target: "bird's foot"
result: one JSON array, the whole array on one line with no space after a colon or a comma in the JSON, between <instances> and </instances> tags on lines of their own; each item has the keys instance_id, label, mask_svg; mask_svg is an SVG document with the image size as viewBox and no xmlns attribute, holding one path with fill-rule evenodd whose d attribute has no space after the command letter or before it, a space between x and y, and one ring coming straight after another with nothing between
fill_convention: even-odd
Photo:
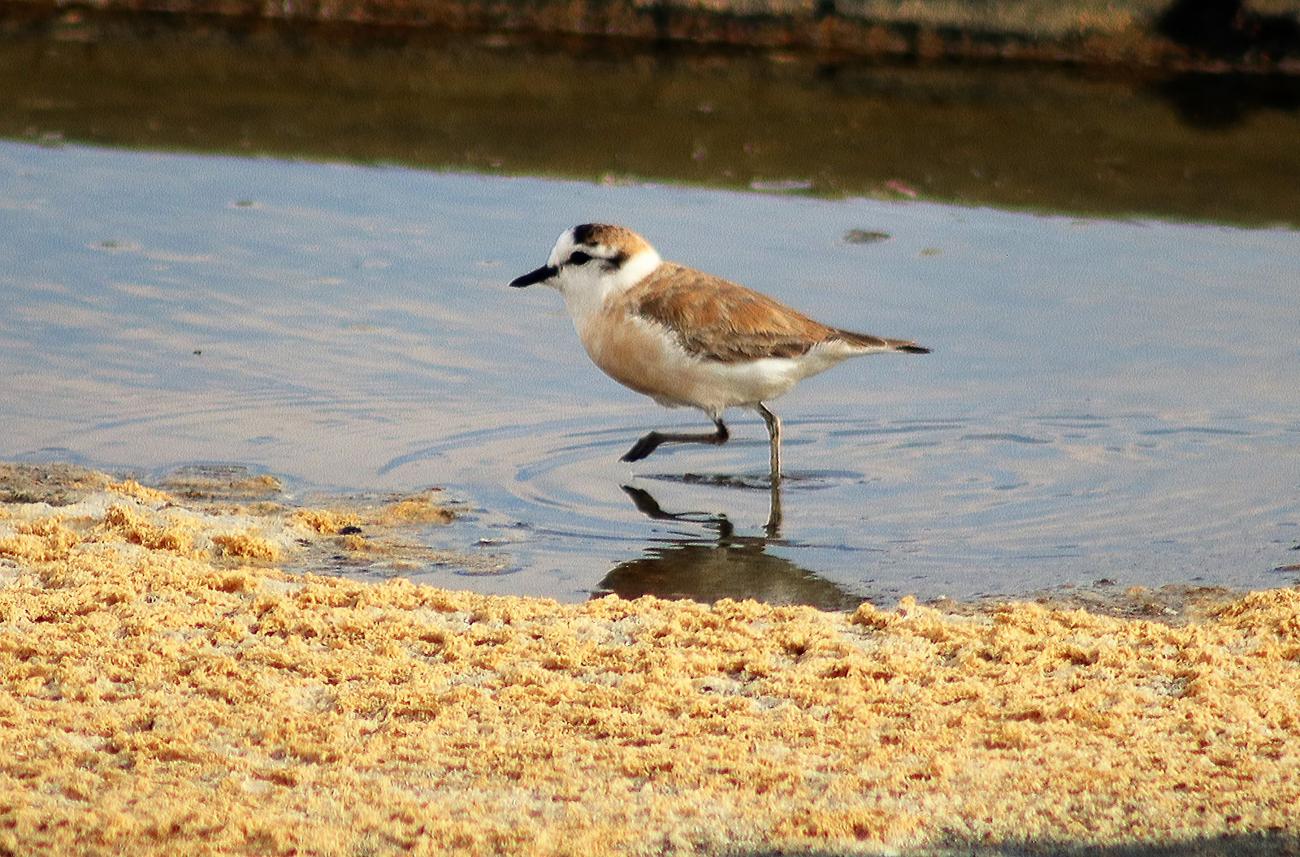
<instances>
[{"instance_id":1,"label":"bird's foot","mask_svg":"<svg viewBox=\"0 0 1300 857\"><path fill-rule=\"evenodd\" d=\"M663 441L663 437L657 432L650 432L639 440L620 460L624 462L633 462L641 460L649 456Z\"/></svg>"}]
</instances>

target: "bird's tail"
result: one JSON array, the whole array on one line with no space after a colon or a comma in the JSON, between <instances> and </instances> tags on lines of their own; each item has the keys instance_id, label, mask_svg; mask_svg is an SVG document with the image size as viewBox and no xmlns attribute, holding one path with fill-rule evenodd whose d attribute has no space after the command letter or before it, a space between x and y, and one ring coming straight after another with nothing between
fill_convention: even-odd
<instances>
[{"instance_id":1,"label":"bird's tail","mask_svg":"<svg viewBox=\"0 0 1300 857\"><path fill-rule=\"evenodd\" d=\"M868 351L892 351L915 354L921 354L930 353L931 349L919 345L913 341L900 339L891 339L837 329L833 337L853 346Z\"/></svg>"}]
</instances>

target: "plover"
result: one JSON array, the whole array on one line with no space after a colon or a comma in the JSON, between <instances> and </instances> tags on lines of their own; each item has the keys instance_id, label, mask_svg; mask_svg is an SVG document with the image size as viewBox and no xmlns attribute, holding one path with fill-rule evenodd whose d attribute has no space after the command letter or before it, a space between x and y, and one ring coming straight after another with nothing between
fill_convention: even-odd
<instances>
[{"instance_id":1,"label":"plover","mask_svg":"<svg viewBox=\"0 0 1300 857\"><path fill-rule=\"evenodd\" d=\"M545 265L510 282L511 287L544 284L560 291L582 342L594 363L611 378L667 407L689 406L702 410L715 424L714 433L647 433L621 459L629 462L643 459L664 443L724 444L730 437L722 415L730 407L751 408L763 417L769 433L772 484L781 477L781 421L764 403L785 393L799 381L852 357L881 352L929 353L911 340L882 338L826 326L769 297L732 282L689 267L665 261L644 238L627 228L606 224L582 224L561 233Z\"/></svg>"}]
</instances>

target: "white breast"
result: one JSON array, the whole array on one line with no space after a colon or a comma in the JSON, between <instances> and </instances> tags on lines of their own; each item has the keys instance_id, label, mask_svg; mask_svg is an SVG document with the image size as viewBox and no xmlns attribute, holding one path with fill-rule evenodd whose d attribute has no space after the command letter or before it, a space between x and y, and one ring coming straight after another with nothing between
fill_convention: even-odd
<instances>
[{"instance_id":1,"label":"white breast","mask_svg":"<svg viewBox=\"0 0 1300 857\"><path fill-rule=\"evenodd\" d=\"M763 358L758 360L728 363L702 359L685 351L671 331L662 326L638 317L613 312L592 315L577 324L579 335L594 363L608 375L633 390L650 396L662 405L696 407L717 418L729 407L752 405L779 397L800 380L841 361L845 356L817 348L798 358Z\"/></svg>"}]
</instances>

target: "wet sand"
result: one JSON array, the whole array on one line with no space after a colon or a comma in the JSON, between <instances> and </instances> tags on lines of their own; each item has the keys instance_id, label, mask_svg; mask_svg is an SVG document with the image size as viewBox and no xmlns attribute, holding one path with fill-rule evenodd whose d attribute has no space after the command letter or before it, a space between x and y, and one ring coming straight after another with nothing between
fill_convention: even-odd
<instances>
[{"instance_id":1,"label":"wet sand","mask_svg":"<svg viewBox=\"0 0 1300 857\"><path fill-rule=\"evenodd\" d=\"M414 525L457 525L436 493L365 505L297 508L283 502L273 477L232 478L226 486L155 488L76 468L0 467L0 736L0 853L477 854L1053 853L1087 847L1089 854L1296 853L1300 835L1300 590L1261 591L1213 603L1179 624L1027 603L940 610L905 600L890 610L865 605L848 614L725 600L716 604L606 597L578 605L441 590L396 578L377 583L293 571L306 557L372 553L417 557Z\"/></svg>"}]
</instances>

